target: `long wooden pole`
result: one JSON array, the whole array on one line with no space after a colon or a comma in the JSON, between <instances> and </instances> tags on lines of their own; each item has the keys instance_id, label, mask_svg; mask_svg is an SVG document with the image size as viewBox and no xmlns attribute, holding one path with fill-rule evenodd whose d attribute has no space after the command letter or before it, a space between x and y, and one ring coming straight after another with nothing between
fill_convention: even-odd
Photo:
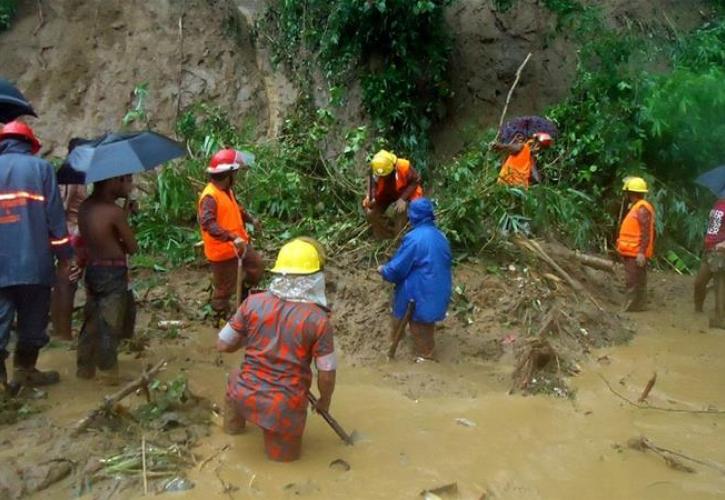
<instances>
[{"instance_id":1,"label":"long wooden pole","mask_svg":"<svg viewBox=\"0 0 725 500\"><path fill-rule=\"evenodd\" d=\"M496 137L494 140L494 143L498 142L507 111L514 92L520 80L522 72L524 68L532 56L532 54L530 51L522 63L517 70L515 79L507 95L506 101L500 118L499 125Z\"/></svg>"},{"instance_id":2,"label":"long wooden pole","mask_svg":"<svg viewBox=\"0 0 725 500\"><path fill-rule=\"evenodd\" d=\"M348 445L352 446L354 443L352 438L332 416L329 412L322 410L316 409L317 404L319 400L310 392L308 392L307 395L308 400L316 410L330 426L341 439Z\"/></svg>"},{"instance_id":3,"label":"long wooden pole","mask_svg":"<svg viewBox=\"0 0 725 500\"><path fill-rule=\"evenodd\" d=\"M405 332L405 329L410 320L412 316L415 305L414 301L410 300L408 304L406 311L403 317L393 333L392 342L388 352L388 360L394 360L397 349L399 343L403 337Z\"/></svg>"}]
</instances>

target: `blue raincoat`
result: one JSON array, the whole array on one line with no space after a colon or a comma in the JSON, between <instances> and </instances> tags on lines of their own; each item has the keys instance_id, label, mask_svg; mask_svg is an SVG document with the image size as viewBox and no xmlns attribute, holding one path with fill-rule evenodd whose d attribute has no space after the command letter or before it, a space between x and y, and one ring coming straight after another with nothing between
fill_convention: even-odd
<instances>
[{"instance_id":1,"label":"blue raincoat","mask_svg":"<svg viewBox=\"0 0 725 500\"><path fill-rule=\"evenodd\" d=\"M410 203L408 210L408 218L413 228L404 236L401 246L391 260L382 268L381 273L385 280L395 284L395 294L393 304L393 316L399 320L404 316L409 300L415 301L415 308L412 320L423 323L435 323L445 318L452 291L452 257L449 243L445 236L435 225L432 203L426 198L420 198Z\"/></svg>"}]
</instances>

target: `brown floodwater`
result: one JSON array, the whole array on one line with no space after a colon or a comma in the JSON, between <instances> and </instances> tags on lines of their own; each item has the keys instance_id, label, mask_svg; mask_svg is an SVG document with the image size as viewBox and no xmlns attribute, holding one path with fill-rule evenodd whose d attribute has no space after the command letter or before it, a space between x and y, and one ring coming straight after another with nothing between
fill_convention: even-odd
<instances>
[{"instance_id":1,"label":"brown floodwater","mask_svg":"<svg viewBox=\"0 0 725 500\"><path fill-rule=\"evenodd\" d=\"M188 474L197 486L188 492L173 494L177 498L290 498L302 495L308 498L416 498L422 490L456 482L462 499L494 498L501 499L674 499L725 498L725 475L713 469L688 462L697 472L690 474L670 468L657 456L628 449L624 446L628 439L644 435L659 446L725 465L725 415L668 412L636 408L616 397L600 378L605 377L618 392L635 401L655 370L659 376L648 400L652 405L699 410L709 408L725 409L725 331L708 330L706 316L692 314L687 303L677 307L668 299L655 304L656 311L630 316L639 333L630 344L594 351L579 363L583 371L569 382L576 391L575 399L511 396L507 394L512 366L510 356L494 363L438 364L415 365L404 360L365 367L352 367L344 361L338 372L338 383L331 411L346 429L358 431L360 439L353 448L345 446L316 414L308 417L302 460L291 464L276 464L265 459L261 433L252 427L243 436L224 436L216 416L211 434L194 451L201 457L217 456ZM154 358L167 354L177 357L172 366L187 366L193 391L221 404L225 369L213 365L213 329L187 333L195 338L184 350L171 346L153 351ZM99 386L76 380L72 375L73 352L58 350L46 354L43 362L61 370L66 390L50 390L51 416L61 423L70 423L100 398ZM137 373L142 361L123 359L122 372ZM351 466L348 472L329 467L335 459L343 459ZM241 357L237 354L224 356L226 371ZM677 295L688 293L683 280ZM234 490L224 494L222 481Z\"/></svg>"}]
</instances>

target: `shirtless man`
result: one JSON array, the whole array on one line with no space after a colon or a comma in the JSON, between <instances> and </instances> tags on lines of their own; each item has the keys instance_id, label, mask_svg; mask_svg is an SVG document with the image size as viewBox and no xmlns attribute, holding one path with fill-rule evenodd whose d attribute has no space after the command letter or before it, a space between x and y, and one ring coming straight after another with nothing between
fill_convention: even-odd
<instances>
[{"instance_id":1,"label":"shirtless man","mask_svg":"<svg viewBox=\"0 0 725 500\"><path fill-rule=\"evenodd\" d=\"M128 223L129 208L121 208L115 203L118 198L128 198L133 187L131 174L94 183L93 194L81 204L78 217L79 230L86 247L88 261L85 274L87 300L84 311L84 324L79 336L77 356L77 377L89 379L93 378L97 368L104 382L114 385L118 383L117 347L121 338L130 337L133 333L135 317L135 306L132 293L128 289L127 255L135 253L138 248L134 234Z\"/></svg>"}]
</instances>

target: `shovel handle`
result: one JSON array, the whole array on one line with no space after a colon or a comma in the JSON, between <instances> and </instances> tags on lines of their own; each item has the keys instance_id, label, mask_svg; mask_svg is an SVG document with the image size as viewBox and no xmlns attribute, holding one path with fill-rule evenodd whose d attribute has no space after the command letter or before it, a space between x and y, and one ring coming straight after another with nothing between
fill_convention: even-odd
<instances>
[{"instance_id":1,"label":"shovel handle","mask_svg":"<svg viewBox=\"0 0 725 500\"><path fill-rule=\"evenodd\" d=\"M352 438L332 416L327 411L321 410L316 409L316 410L330 426L341 439L348 445L352 446L353 442ZM307 398L310 403L316 408L318 401L316 397L310 392L307 392Z\"/></svg>"}]
</instances>

